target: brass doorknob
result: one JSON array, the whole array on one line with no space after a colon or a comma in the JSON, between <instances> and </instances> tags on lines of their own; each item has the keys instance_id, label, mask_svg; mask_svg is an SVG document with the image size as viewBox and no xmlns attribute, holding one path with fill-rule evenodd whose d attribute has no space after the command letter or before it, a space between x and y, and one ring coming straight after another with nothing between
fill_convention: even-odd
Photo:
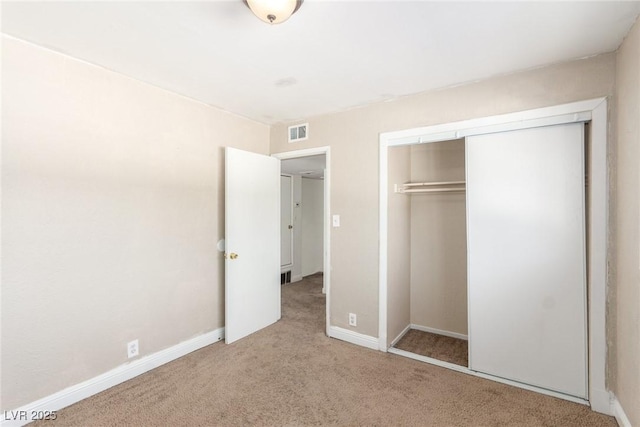
<instances>
[{"instance_id":1,"label":"brass doorknob","mask_svg":"<svg viewBox=\"0 0 640 427\"><path fill-rule=\"evenodd\" d=\"M238 254L234 253L231 253L230 255L230 259L232 259L233 260L238 258Z\"/></svg>"}]
</instances>

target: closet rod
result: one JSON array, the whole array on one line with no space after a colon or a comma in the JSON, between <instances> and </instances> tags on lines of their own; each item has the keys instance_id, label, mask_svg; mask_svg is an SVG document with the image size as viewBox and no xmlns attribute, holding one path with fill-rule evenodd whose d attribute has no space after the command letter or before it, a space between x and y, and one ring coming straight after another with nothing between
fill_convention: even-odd
<instances>
[{"instance_id":1,"label":"closet rod","mask_svg":"<svg viewBox=\"0 0 640 427\"><path fill-rule=\"evenodd\" d=\"M441 188L437 189L433 188L425 188L423 189L407 189L399 190L400 193L428 193L449 192L465 192L465 188Z\"/></svg>"},{"instance_id":2,"label":"closet rod","mask_svg":"<svg viewBox=\"0 0 640 427\"><path fill-rule=\"evenodd\" d=\"M444 181L442 182L433 182L413 183L409 183L401 184L405 187L422 186L432 186L453 185L464 185L466 181Z\"/></svg>"}]
</instances>

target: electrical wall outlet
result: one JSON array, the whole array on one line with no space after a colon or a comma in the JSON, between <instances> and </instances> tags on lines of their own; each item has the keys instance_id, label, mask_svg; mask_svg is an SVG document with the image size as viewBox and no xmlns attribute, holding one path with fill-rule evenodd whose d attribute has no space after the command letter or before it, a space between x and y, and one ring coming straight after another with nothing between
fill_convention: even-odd
<instances>
[{"instance_id":1,"label":"electrical wall outlet","mask_svg":"<svg viewBox=\"0 0 640 427\"><path fill-rule=\"evenodd\" d=\"M128 358L131 358L139 355L139 344L137 339L133 341L132 341L127 344L127 350Z\"/></svg>"},{"instance_id":2,"label":"electrical wall outlet","mask_svg":"<svg viewBox=\"0 0 640 427\"><path fill-rule=\"evenodd\" d=\"M349 325L354 327L357 326L357 318L356 314L352 313L349 313Z\"/></svg>"}]
</instances>

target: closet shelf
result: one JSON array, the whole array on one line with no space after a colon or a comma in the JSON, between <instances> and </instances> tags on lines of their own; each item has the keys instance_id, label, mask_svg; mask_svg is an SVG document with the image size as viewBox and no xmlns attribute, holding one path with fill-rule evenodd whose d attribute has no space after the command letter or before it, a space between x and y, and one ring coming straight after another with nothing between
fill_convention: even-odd
<instances>
[{"instance_id":1,"label":"closet shelf","mask_svg":"<svg viewBox=\"0 0 640 427\"><path fill-rule=\"evenodd\" d=\"M395 184L395 192L402 194L436 193L455 192L465 192L465 181L444 181L440 182L427 182L413 183Z\"/></svg>"}]
</instances>

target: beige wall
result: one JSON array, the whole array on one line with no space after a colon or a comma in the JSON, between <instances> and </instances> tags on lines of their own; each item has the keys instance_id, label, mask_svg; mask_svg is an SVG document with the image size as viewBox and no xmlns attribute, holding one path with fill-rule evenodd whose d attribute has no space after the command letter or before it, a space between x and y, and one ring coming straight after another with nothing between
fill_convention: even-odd
<instances>
[{"instance_id":1,"label":"beige wall","mask_svg":"<svg viewBox=\"0 0 640 427\"><path fill-rule=\"evenodd\" d=\"M403 184L411 181L411 147L393 147L388 150L388 214L387 289L387 347L391 344L410 323L410 306L411 242L411 201L410 196L394 192L395 184Z\"/></svg>"},{"instance_id":2,"label":"beige wall","mask_svg":"<svg viewBox=\"0 0 640 427\"><path fill-rule=\"evenodd\" d=\"M431 193L410 195L411 206L411 324L467 335L467 279L466 238L466 206L464 193ZM465 181L465 149L464 140L457 140L435 143L415 145L411 147L411 181L420 182Z\"/></svg>"},{"instance_id":3,"label":"beige wall","mask_svg":"<svg viewBox=\"0 0 640 427\"><path fill-rule=\"evenodd\" d=\"M13 409L105 372L127 362L126 342L139 338L141 357L223 326L223 260L215 244L223 235L223 146L228 145L266 154L270 128L111 72L20 41L2 37L2 319L2 410Z\"/></svg>"},{"instance_id":4,"label":"beige wall","mask_svg":"<svg viewBox=\"0 0 640 427\"><path fill-rule=\"evenodd\" d=\"M617 58L616 91L617 123L617 159L615 165L615 197L614 219L615 227L615 306L609 308L614 312L612 318L615 322L615 333L611 364L612 387L633 426L640 426L640 232L640 201L640 84L640 22L636 22L619 50Z\"/></svg>"},{"instance_id":5,"label":"beige wall","mask_svg":"<svg viewBox=\"0 0 640 427\"><path fill-rule=\"evenodd\" d=\"M378 185L379 133L549 106L613 94L615 71L615 53L598 56L490 79L479 82L402 98L395 101L375 104L339 113L309 118L309 139L295 144L287 143L287 123L271 127L271 153L321 146L331 146L331 213L341 215L341 228L331 228L331 325L348 328L348 312L357 313L358 319L357 332L378 337Z\"/></svg>"},{"instance_id":6,"label":"beige wall","mask_svg":"<svg viewBox=\"0 0 640 427\"><path fill-rule=\"evenodd\" d=\"M138 337L142 356L223 326L222 260L214 245L223 233L223 145L230 145L256 152L278 152L331 145L332 213L341 215L341 228L331 228L331 325L348 328L348 312L358 314L358 333L378 336L378 133L548 106L613 94L617 56L609 54L518 73L310 119L310 139L288 145L286 124L268 127L44 49L3 37L2 82L2 384L2 410L15 408L126 363L125 344ZM619 253L626 253L617 261L618 286L615 390L633 421L638 422L638 332L638 127L638 23L618 57L618 109L628 115L619 119L618 187Z\"/></svg>"},{"instance_id":7,"label":"beige wall","mask_svg":"<svg viewBox=\"0 0 640 427\"><path fill-rule=\"evenodd\" d=\"M324 180L310 179L302 177L301 182L302 191L301 206L301 262L302 276L306 276L323 271L324 255Z\"/></svg>"}]
</instances>

